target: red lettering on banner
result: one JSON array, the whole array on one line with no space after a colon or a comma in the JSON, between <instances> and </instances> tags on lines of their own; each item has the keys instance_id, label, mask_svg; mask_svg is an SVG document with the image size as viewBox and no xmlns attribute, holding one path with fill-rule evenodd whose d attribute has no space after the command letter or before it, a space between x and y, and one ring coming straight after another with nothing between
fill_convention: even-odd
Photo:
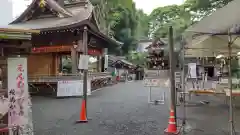
<instances>
[{"instance_id":1,"label":"red lettering on banner","mask_svg":"<svg viewBox=\"0 0 240 135\"><path fill-rule=\"evenodd\" d=\"M71 51L71 47L73 46L47 46L43 47L36 47L31 50L32 53L44 53L59 52L69 52ZM90 48L88 50L88 54L91 55L101 55L102 53L102 51L98 49L94 49Z\"/></svg>"},{"instance_id":2,"label":"red lettering on banner","mask_svg":"<svg viewBox=\"0 0 240 135\"><path fill-rule=\"evenodd\" d=\"M16 83L18 89L20 90L21 96L24 92L24 87L25 83L24 85L24 79L23 72L24 70L22 65L20 63L17 67L17 72L18 72L16 80L17 81L17 85Z\"/></svg>"},{"instance_id":3,"label":"red lettering on banner","mask_svg":"<svg viewBox=\"0 0 240 135\"><path fill-rule=\"evenodd\" d=\"M16 77L17 84L16 84L19 91L20 89L20 96L19 94L18 104L20 108L19 107L19 112L17 112L19 116L23 116L24 114L23 108L23 104L24 98L22 97L24 93L24 84L25 86L24 80L24 76L23 74L24 70L22 64L19 64L17 67L17 79Z\"/></svg>"}]
</instances>

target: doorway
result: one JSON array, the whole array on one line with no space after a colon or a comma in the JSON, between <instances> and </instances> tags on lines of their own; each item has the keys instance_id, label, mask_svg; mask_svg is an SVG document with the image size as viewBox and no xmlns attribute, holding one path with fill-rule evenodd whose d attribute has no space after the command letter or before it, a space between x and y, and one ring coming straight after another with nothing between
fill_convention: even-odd
<instances>
[{"instance_id":1,"label":"doorway","mask_svg":"<svg viewBox=\"0 0 240 135\"><path fill-rule=\"evenodd\" d=\"M212 67L207 67L205 68L205 72L207 72L208 76L212 78L214 77L214 67L210 66Z\"/></svg>"}]
</instances>

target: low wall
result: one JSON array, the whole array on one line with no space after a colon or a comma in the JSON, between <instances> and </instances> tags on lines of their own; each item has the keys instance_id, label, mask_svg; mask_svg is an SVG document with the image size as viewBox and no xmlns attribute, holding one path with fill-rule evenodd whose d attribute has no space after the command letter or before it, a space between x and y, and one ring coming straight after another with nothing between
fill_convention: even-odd
<instances>
[{"instance_id":1,"label":"low wall","mask_svg":"<svg viewBox=\"0 0 240 135\"><path fill-rule=\"evenodd\" d=\"M48 96L46 95L53 96L57 96L57 94L59 91L59 83L68 85L69 89L77 89L73 91L76 91L78 90L78 93L82 93L81 90L79 91L83 86L83 77L80 75L68 75L66 76L40 76L33 78L29 79L29 90L33 95L37 95ZM109 74L111 73L97 73L93 74L90 74L88 77L90 90L89 89L90 92L103 87L113 84L113 82L114 78ZM67 88L68 90L67 86L63 85L61 87L65 87L66 91L68 91ZM69 90L69 92L70 92L74 90ZM61 88L62 91L63 88Z\"/></svg>"}]
</instances>

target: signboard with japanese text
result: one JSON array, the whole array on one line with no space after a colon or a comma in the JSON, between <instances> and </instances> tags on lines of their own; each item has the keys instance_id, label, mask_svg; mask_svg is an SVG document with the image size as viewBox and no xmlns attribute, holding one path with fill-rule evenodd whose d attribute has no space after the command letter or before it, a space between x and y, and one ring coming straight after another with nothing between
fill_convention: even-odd
<instances>
[{"instance_id":1,"label":"signboard with japanese text","mask_svg":"<svg viewBox=\"0 0 240 135\"><path fill-rule=\"evenodd\" d=\"M165 84L167 80L165 79L164 79L156 78L158 79L154 78L145 78L143 82L145 87L164 87L167 85Z\"/></svg>"},{"instance_id":2,"label":"signboard with japanese text","mask_svg":"<svg viewBox=\"0 0 240 135\"><path fill-rule=\"evenodd\" d=\"M181 72L175 72L175 88L181 88Z\"/></svg>"},{"instance_id":3,"label":"signboard with japanese text","mask_svg":"<svg viewBox=\"0 0 240 135\"><path fill-rule=\"evenodd\" d=\"M104 67L105 69L108 68L108 55L105 55L104 58Z\"/></svg>"},{"instance_id":4,"label":"signboard with japanese text","mask_svg":"<svg viewBox=\"0 0 240 135\"><path fill-rule=\"evenodd\" d=\"M89 55L80 55L79 62L78 69L83 69L87 70L88 69L89 59Z\"/></svg>"},{"instance_id":5,"label":"signboard with japanese text","mask_svg":"<svg viewBox=\"0 0 240 135\"><path fill-rule=\"evenodd\" d=\"M31 126L31 130L30 127L33 123L29 123L29 104L30 102L28 89L27 68L27 58L23 58L19 57L20 58L8 58L7 62L8 68L8 98L9 102L8 123L8 127L12 128L13 127L19 127L20 133L25 133L26 135L31 134L29 130L33 131ZM12 135L14 131L9 131L9 134Z\"/></svg>"},{"instance_id":6,"label":"signboard with japanese text","mask_svg":"<svg viewBox=\"0 0 240 135\"><path fill-rule=\"evenodd\" d=\"M78 96L82 96L83 94L83 80L70 80L68 81L58 81L57 92L57 97L65 97ZM87 92L88 95L91 95L91 86L90 81L89 79L87 86L88 87Z\"/></svg>"}]
</instances>

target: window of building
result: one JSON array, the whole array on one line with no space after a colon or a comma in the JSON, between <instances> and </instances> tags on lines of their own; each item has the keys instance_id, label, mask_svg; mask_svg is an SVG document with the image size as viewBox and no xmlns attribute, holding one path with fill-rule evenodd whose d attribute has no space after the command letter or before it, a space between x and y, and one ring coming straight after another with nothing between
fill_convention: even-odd
<instances>
[{"instance_id":1,"label":"window of building","mask_svg":"<svg viewBox=\"0 0 240 135\"><path fill-rule=\"evenodd\" d=\"M69 55L61 55L60 59L60 63L59 68L60 68L60 72L64 74L70 74L72 70L72 63L71 56Z\"/></svg>"},{"instance_id":2,"label":"window of building","mask_svg":"<svg viewBox=\"0 0 240 135\"><path fill-rule=\"evenodd\" d=\"M98 64L97 56L90 56L89 59L89 71L92 72L97 72L98 70L97 69L98 65L97 62Z\"/></svg>"}]
</instances>

